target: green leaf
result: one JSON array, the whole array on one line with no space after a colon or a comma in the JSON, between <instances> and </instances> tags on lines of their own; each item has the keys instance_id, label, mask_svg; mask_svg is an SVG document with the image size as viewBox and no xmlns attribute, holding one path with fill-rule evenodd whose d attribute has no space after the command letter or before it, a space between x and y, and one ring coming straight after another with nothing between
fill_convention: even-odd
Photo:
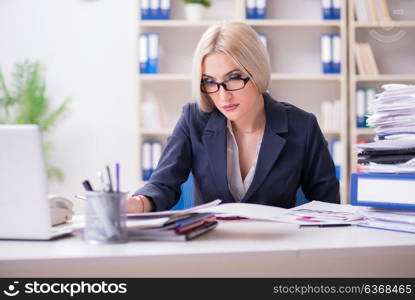
<instances>
[{"instance_id":1,"label":"green leaf","mask_svg":"<svg viewBox=\"0 0 415 300\"><path fill-rule=\"evenodd\" d=\"M13 70L11 88L9 89L7 85L3 74L0 68L0 123L13 124L37 124L42 131L44 132L56 125L58 120L67 110L70 99L67 99L54 110L49 110L49 99L46 93L46 85L44 77L42 73L42 65L38 62L31 62L27 60L25 61L16 63ZM63 172L55 167L48 166L48 173L51 180L63 181ZM50 148L50 144L44 143L46 158Z\"/></svg>"}]
</instances>

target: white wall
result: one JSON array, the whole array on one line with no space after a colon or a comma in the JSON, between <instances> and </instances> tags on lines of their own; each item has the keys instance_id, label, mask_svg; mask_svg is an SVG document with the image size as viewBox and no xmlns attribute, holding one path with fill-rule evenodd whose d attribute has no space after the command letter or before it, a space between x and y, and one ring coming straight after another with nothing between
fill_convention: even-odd
<instances>
[{"instance_id":1,"label":"white wall","mask_svg":"<svg viewBox=\"0 0 415 300\"><path fill-rule=\"evenodd\" d=\"M64 184L50 182L50 192L64 195L73 199L73 195L83 191L81 183L84 179L90 179L92 184L97 186L96 171L103 170L106 164L121 163L122 173L122 189L131 192L137 187L138 151L137 133L138 115L136 110L137 94L137 62L136 58L137 24L137 0L58 0L0 0L0 66L4 73L10 74L14 63L25 59L39 60L44 64L47 81L47 92L54 107L68 97L72 98L67 116L45 137L54 144L50 159L51 163L62 169L66 175ZM82 208L82 204L78 202L78 213Z\"/></svg>"}]
</instances>

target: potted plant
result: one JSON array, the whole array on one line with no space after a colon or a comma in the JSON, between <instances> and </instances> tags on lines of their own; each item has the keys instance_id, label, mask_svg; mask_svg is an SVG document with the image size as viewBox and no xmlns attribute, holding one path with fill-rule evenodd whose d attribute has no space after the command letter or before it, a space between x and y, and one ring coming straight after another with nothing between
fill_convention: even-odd
<instances>
[{"instance_id":1,"label":"potted plant","mask_svg":"<svg viewBox=\"0 0 415 300\"><path fill-rule=\"evenodd\" d=\"M185 4L185 8L186 16L187 20L191 21L195 21L203 19L204 14L205 10L211 6L211 1L209 0L183 0Z\"/></svg>"},{"instance_id":2,"label":"potted plant","mask_svg":"<svg viewBox=\"0 0 415 300\"><path fill-rule=\"evenodd\" d=\"M37 124L42 132L46 132L55 125L57 121L67 109L67 104L71 99L67 99L54 110L50 109L49 99L45 93L46 87L45 81L41 71L40 63L27 61L15 64L13 76L12 89L9 89L6 84L5 77L0 69L0 124ZM48 164L48 178L61 181L63 180L63 174L61 170ZM45 142L44 146L46 155L52 145L51 144Z\"/></svg>"}]
</instances>

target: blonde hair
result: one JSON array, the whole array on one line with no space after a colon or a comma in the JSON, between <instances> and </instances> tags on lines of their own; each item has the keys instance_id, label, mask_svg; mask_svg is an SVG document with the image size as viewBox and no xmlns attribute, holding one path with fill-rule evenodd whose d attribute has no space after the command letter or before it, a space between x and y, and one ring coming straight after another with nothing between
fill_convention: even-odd
<instances>
[{"instance_id":1,"label":"blonde hair","mask_svg":"<svg viewBox=\"0 0 415 300\"><path fill-rule=\"evenodd\" d=\"M203 34L196 48L193 59L192 82L192 93L194 98L198 103L201 110L205 112L211 112L215 107L209 96L200 92L200 85L202 77L202 64L205 57L210 54L220 52L225 53L231 57L241 70L249 76L260 94L264 93L268 88L270 78L271 70L268 52L258 35L249 25L241 22L223 22L210 26Z\"/></svg>"}]
</instances>

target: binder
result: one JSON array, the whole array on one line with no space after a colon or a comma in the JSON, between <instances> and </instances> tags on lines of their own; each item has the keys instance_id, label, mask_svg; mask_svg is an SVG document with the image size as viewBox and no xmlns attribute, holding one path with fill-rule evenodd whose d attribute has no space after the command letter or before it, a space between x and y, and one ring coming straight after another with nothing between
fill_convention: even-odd
<instances>
[{"instance_id":1,"label":"binder","mask_svg":"<svg viewBox=\"0 0 415 300\"><path fill-rule=\"evenodd\" d=\"M261 40L265 47L266 49L267 47L267 35L262 33L260 33L258 34Z\"/></svg>"},{"instance_id":2,"label":"binder","mask_svg":"<svg viewBox=\"0 0 415 300\"><path fill-rule=\"evenodd\" d=\"M148 36L145 34L141 34L139 40L139 72L142 73L147 73L148 65Z\"/></svg>"},{"instance_id":3,"label":"binder","mask_svg":"<svg viewBox=\"0 0 415 300\"><path fill-rule=\"evenodd\" d=\"M366 97L366 104L364 120L364 127L368 128L371 127L367 124L367 120L373 113L373 109L372 111L371 103L373 103L373 99L374 99L376 94L376 90L373 88L367 88L365 89Z\"/></svg>"},{"instance_id":4,"label":"binder","mask_svg":"<svg viewBox=\"0 0 415 300\"><path fill-rule=\"evenodd\" d=\"M356 127L359 128L363 128L365 125L365 113L367 105L366 104L366 93L364 88L358 88L356 91Z\"/></svg>"},{"instance_id":5,"label":"binder","mask_svg":"<svg viewBox=\"0 0 415 300\"><path fill-rule=\"evenodd\" d=\"M150 0L150 19L159 19L159 13L160 5L159 0Z\"/></svg>"},{"instance_id":6,"label":"binder","mask_svg":"<svg viewBox=\"0 0 415 300\"><path fill-rule=\"evenodd\" d=\"M332 56L331 73L335 73L337 74L341 73L341 42L340 35L338 34L332 34L331 37L331 44Z\"/></svg>"},{"instance_id":7,"label":"binder","mask_svg":"<svg viewBox=\"0 0 415 300\"><path fill-rule=\"evenodd\" d=\"M339 0L332 0L331 7L331 18L334 20L340 20L341 18L341 1Z\"/></svg>"},{"instance_id":8,"label":"binder","mask_svg":"<svg viewBox=\"0 0 415 300\"><path fill-rule=\"evenodd\" d=\"M265 19L266 17L266 0L256 0L256 14L255 14L257 19Z\"/></svg>"},{"instance_id":9,"label":"binder","mask_svg":"<svg viewBox=\"0 0 415 300\"><path fill-rule=\"evenodd\" d=\"M328 20L332 19L332 13L331 4L331 0L321 0L321 4L322 14L323 20Z\"/></svg>"},{"instance_id":10,"label":"binder","mask_svg":"<svg viewBox=\"0 0 415 300\"><path fill-rule=\"evenodd\" d=\"M149 60L148 58L147 73L153 74L158 73L158 67L159 47L159 34L157 33L148 33L148 54Z\"/></svg>"},{"instance_id":11,"label":"binder","mask_svg":"<svg viewBox=\"0 0 415 300\"><path fill-rule=\"evenodd\" d=\"M332 62L331 53L331 38L329 34L323 34L321 38L321 52L322 72L325 73L331 73L331 60Z\"/></svg>"},{"instance_id":12,"label":"binder","mask_svg":"<svg viewBox=\"0 0 415 300\"><path fill-rule=\"evenodd\" d=\"M160 0L160 15L159 13L160 19L166 20L170 19L171 4L171 0Z\"/></svg>"},{"instance_id":13,"label":"binder","mask_svg":"<svg viewBox=\"0 0 415 300\"><path fill-rule=\"evenodd\" d=\"M141 15L141 19L143 20L147 20L151 18L150 15L150 0L141 0L140 3Z\"/></svg>"},{"instance_id":14,"label":"binder","mask_svg":"<svg viewBox=\"0 0 415 300\"><path fill-rule=\"evenodd\" d=\"M143 142L142 147L142 180L147 182L150 178L153 170L152 169L152 149L151 142L145 141L147 142Z\"/></svg>"},{"instance_id":15,"label":"binder","mask_svg":"<svg viewBox=\"0 0 415 300\"><path fill-rule=\"evenodd\" d=\"M414 196L415 178L415 174L394 174L372 173L351 173L350 198L351 205L376 207L383 208L392 209L415 210L415 200Z\"/></svg>"},{"instance_id":16,"label":"binder","mask_svg":"<svg viewBox=\"0 0 415 300\"><path fill-rule=\"evenodd\" d=\"M246 18L249 19L255 19L256 17L256 0L246 0Z\"/></svg>"},{"instance_id":17,"label":"binder","mask_svg":"<svg viewBox=\"0 0 415 300\"><path fill-rule=\"evenodd\" d=\"M339 181L341 178L341 174L342 156L342 152L341 141L337 139L335 140L333 140L332 147L332 153L333 161L335 165L336 175L336 177Z\"/></svg>"},{"instance_id":18,"label":"binder","mask_svg":"<svg viewBox=\"0 0 415 300\"><path fill-rule=\"evenodd\" d=\"M153 172L155 170L157 166L161 156L162 152L162 144L159 142L152 142L151 146L152 150L151 152L152 168Z\"/></svg>"}]
</instances>

